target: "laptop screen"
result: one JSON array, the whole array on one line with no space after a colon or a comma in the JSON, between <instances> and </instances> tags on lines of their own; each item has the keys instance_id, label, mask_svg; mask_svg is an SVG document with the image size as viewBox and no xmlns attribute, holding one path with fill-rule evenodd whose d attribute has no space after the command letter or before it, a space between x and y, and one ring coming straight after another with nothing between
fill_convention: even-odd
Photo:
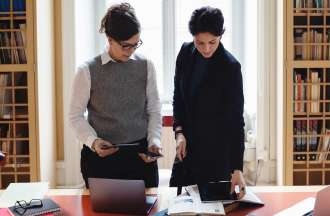
<instances>
[{"instance_id":1,"label":"laptop screen","mask_svg":"<svg viewBox=\"0 0 330 216\"><path fill-rule=\"evenodd\" d=\"M88 178L89 183L90 197L93 210L97 212L126 213L124 214L147 214L157 200L156 195L153 199L147 198L146 200L144 180L132 180L114 179L92 178Z\"/></svg>"}]
</instances>

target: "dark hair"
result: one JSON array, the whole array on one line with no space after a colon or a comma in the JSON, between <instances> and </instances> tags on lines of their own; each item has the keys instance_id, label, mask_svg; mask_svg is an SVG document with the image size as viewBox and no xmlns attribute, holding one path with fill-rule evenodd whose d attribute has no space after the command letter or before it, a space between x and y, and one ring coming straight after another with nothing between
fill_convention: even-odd
<instances>
[{"instance_id":1,"label":"dark hair","mask_svg":"<svg viewBox=\"0 0 330 216\"><path fill-rule=\"evenodd\" d=\"M207 6L197 9L193 12L189 22L189 29L190 33L194 36L199 33L208 32L216 36L220 36L224 33L225 29L223 27L224 22L224 18L222 13L220 9Z\"/></svg>"},{"instance_id":2,"label":"dark hair","mask_svg":"<svg viewBox=\"0 0 330 216\"><path fill-rule=\"evenodd\" d=\"M106 36L112 38L117 41L122 41L127 40L136 34L140 32L140 24L135 14L134 8L128 3L122 3L116 4L111 6L107 11L101 22L100 33L105 32Z\"/></svg>"}]
</instances>

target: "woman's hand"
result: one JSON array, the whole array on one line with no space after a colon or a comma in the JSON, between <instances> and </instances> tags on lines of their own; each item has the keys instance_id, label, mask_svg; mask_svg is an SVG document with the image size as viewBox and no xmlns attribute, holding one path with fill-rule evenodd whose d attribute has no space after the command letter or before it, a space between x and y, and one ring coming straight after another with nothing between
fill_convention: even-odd
<instances>
[{"instance_id":1,"label":"woman's hand","mask_svg":"<svg viewBox=\"0 0 330 216\"><path fill-rule=\"evenodd\" d=\"M235 186L238 185L239 187L239 194L238 198L241 199L246 193L246 185L242 172L239 170L235 170L233 174L232 173L231 186L231 192L234 192L235 190Z\"/></svg>"},{"instance_id":2,"label":"woman's hand","mask_svg":"<svg viewBox=\"0 0 330 216\"><path fill-rule=\"evenodd\" d=\"M186 156L186 140L183 134L182 133L178 133L180 134L177 134L176 141L176 155L181 162Z\"/></svg>"},{"instance_id":3,"label":"woman's hand","mask_svg":"<svg viewBox=\"0 0 330 216\"><path fill-rule=\"evenodd\" d=\"M139 153L139 155L144 162L147 163L153 162L157 160L158 159L157 157L153 157L147 156L147 155L143 153ZM162 153L161 152L161 148L156 145L152 145L148 147L148 151L151 152L158 154Z\"/></svg>"},{"instance_id":4,"label":"woman's hand","mask_svg":"<svg viewBox=\"0 0 330 216\"><path fill-rule=\"evenodd\" d=\"M105 157L113 154L119 150L119 148L118 147L114 147L111 143L102 139L97 139L93 142L92 146L92 150L93 148L97 154L101 157Z\"/></svg>"}]
</instances>

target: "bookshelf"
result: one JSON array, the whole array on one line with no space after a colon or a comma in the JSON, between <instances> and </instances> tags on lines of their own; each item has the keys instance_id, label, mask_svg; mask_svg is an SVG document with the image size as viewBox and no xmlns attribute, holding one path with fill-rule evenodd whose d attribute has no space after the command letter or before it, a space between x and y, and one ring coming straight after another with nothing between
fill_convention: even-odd
<instances>
[{"instance_id":1,"label":"bookshelf","mask_svg":"<svg viewBox=\"0 0 330 216\"><path fill-rule=\"evenodd\" d=\"M10 182L28 182L38 179L37 168L37 145L35 132L36 128L35 107L36 96L35 92L34 37L34 17L33 12L35 3L31 0L0 0L0 149L7 153L6 165L0 168L0 189L6 188Z\"/></svg>"},{"instance_id":2,"label":"bookshelf","mask_svg":"<svg viewBox=\"0 0 330 216\"><path fill-rule=\"evenodd\" d=\"M286 157L285 170L285 183L289 185L321 185L330 184L330 0L291 0L285 1L286 9L286 82L287 86L286 101L287 106L286 119L286 132L285 153Z\"/></svg>"}]
</instances>

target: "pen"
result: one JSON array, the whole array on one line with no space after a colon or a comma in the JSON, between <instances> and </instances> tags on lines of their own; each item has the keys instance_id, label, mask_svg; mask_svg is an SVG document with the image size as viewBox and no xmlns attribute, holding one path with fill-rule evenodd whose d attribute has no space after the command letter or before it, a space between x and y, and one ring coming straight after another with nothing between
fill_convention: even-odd
<instances>
[{"instance_id":1,"label":"pen","mask_svg":"<svg viewBox=\"0 0 330 216\"><path fill-rule=\"evenodd\" d=\"M303 215L304 216L312 216L313 210L312 210L308 212Z\"/></svg>"}]
</instances>

